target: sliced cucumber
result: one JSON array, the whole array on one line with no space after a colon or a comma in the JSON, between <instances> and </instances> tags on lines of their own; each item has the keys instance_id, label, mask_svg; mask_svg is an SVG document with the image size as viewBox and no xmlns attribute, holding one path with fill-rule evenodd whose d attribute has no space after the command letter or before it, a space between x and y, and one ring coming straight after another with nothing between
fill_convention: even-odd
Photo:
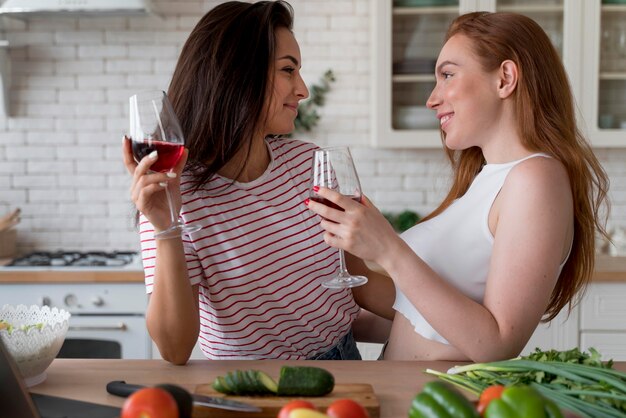
<instances>
[{"instance_id":1,"label":"sliced cucumber","mask_svg":"<svg viewBox=\"0 0 626 418\"><path fill-rule=\"evenodd\" d=\"M254 377L248 370L241 371L237 370L237 376L240 377L243 383L245 392L252 394L258 394L262 392Z\"/></svg>"},{"instance_id":2,"label":"sliced cucumber","mask_svg":"<svg viewBox=\"0 0 626 418\"><path fill-rule=\"evenodd\" d=\"M238 381L236 377L234 372L227 372L225 376L224 375L224 380L228 389L227 393L232 394L243 394L242 391L242 386Z\"/></svg>"},{"instance_id":3,"label":"sliced cucumber","mask_svg":"<svg viewBox=\"0 0 626 418\"><path fill-rule=\"evenodd\" d=\"M278 386L274 379L269 376L269 375L262 371L254 371L256 376L256 381L263 387L266 392L264 393L276 394L278 390Z\"/></svg>"},{"instance_id":4,"label":"sliced cucumber","mask_svg":"<svg viewBox=\"0 0 626 418\"><path fill-rule=\"evenodd\" d=\"M295 367L283 366L280 372L280 376L277 393L280 396L322 396L332 392L334 385L334 378L332 374L323 368L301 366Z\"/></svg>"},{"instance_id":5,"label":"sliced cucumber","mask_svg":"<svg viewBox=\"0 0 626 418\"><path fill-rule=\"evenodd\" d=\"M275 380L263 371L255 370L241 370L229 371L223 376L218 376L212 385L215 390L222 393L232 395L257 395L302 396L322 396L331 392L334 387L334 378L332 374L323 369L315 367L305 367L301 366L295 367L283 366L281 370L278 385Z\"/></svg>"},{"instance_id":6,"label":"sliced cucumber","mask_svg":"<svg viewBox=\"0 0 626 418\"><path fill-rule=\"evenodd\" d=\"M230 387L223 376L218 376L215 381L214 384L214 388L220 392L226 393L231 391ZM216 383L219 388L221 388L221 390L216 387Z\"/></svg>"}]
</instances>

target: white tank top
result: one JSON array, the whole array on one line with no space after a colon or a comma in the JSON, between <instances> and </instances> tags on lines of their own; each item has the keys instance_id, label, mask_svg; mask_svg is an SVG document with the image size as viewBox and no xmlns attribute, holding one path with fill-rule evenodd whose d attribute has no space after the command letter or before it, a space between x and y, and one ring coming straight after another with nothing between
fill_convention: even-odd
<instances>
[{"instance_id":1,"label":"white tank top","mask_svg":"<svg viewBox=\"0 0 626 418\"><path fill-rule=\"evenodd\" d=\"M508 174L513 167L524 160L538 156L550 158L547 154L537 153L516 161L500 164L486 164L476 177L465 194L456 200L440 214L434 218L419 224L404 232L401 237L412 249L420 257L443 279L453 285L464 294L479 303L483 302L494 238L489 229L488 216L492 205ZM400 290L396 286L396 298L393 308L409 320L417 333L428 339L447 344L447 340L434 329Z\"/></svg>"}]
</instances>

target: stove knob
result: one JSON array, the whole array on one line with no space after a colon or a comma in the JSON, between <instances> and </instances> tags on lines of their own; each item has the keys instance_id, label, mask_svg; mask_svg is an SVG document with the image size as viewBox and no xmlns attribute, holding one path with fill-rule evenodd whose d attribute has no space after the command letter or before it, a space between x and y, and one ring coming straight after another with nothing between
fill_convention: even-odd
<instances>
[{"instance_id":1,"label":"stove knob","mask_svg":"<svg viewBox=\"0 0 626 418\"><path fill-rule=\"evenodd\" d=\"M99 296L97 296L92 299L92 304L97 307L101 307L104 306L105 302L103 298Z\"/></svg>"},{"instance_id":2,"label":"stove knob","mask_svg":"<svg viewBox=\"0 0 626 418\"><path fill-rule=\"evenodd\" d=\"M41 298L40 306L46 306L50 307L51 305L51 299L49 297L45 296Z\"/></svg>"},{"instance_id":3,"label":"stove knob","mask_svg":"<svg viewBox=\"0 0 626 418\"><path fill-rule=\"evenodd\" d=\"M65 305L68 307L74 307L78 306L78 301L77 297L73 294L69 294L65 296L64 301Z\"/></svg>"}]
</instances>

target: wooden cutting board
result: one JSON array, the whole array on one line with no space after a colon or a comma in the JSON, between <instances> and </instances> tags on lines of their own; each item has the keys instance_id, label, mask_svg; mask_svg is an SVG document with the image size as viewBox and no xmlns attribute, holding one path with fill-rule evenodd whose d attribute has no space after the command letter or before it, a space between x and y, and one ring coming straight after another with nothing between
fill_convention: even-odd
<instances>
[{"instance_id":1,"label":"wooden cutting board","mask_svg":"<svg viewBox=\"0 0 626 418\"><path fill-rule=\"evenodd\" d=\"M380 414L380 404L370 384L335 384L333 391L329 394L323 397L289 397L267 396L226 396L215 391L210 384L204 384L196 387L195 393L210 396L223 397L244 402L255 405L263 409L261 413L251 413L235 412L221 409L201 407L194 407L193 418L232 418L245 416L263 418L276 418L279 411L287 402L296 399L304 399L314 404L320 412L325 412L326 408L333 402L338 399L348 398L353 400L364 406L368 411L371 418L379 418Z\"/></svg>"}]
</instances>

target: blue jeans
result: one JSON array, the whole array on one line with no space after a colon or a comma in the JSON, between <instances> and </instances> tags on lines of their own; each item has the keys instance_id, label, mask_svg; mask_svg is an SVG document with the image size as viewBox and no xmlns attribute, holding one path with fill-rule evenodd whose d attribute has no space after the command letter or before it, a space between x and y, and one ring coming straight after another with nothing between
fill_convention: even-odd
<instances>
[{"instance_id":1,"label":"blue jeans","mask_svg":"<svg viewBox=\"0 0 626 418\"><path fill-rule=\"evenodd\" d=\"M361 356L351 331L351 329L337 344L327 351L323 353L317 354L307 359L309 360L362 360Z\"/></svg>"}]
</instances>

